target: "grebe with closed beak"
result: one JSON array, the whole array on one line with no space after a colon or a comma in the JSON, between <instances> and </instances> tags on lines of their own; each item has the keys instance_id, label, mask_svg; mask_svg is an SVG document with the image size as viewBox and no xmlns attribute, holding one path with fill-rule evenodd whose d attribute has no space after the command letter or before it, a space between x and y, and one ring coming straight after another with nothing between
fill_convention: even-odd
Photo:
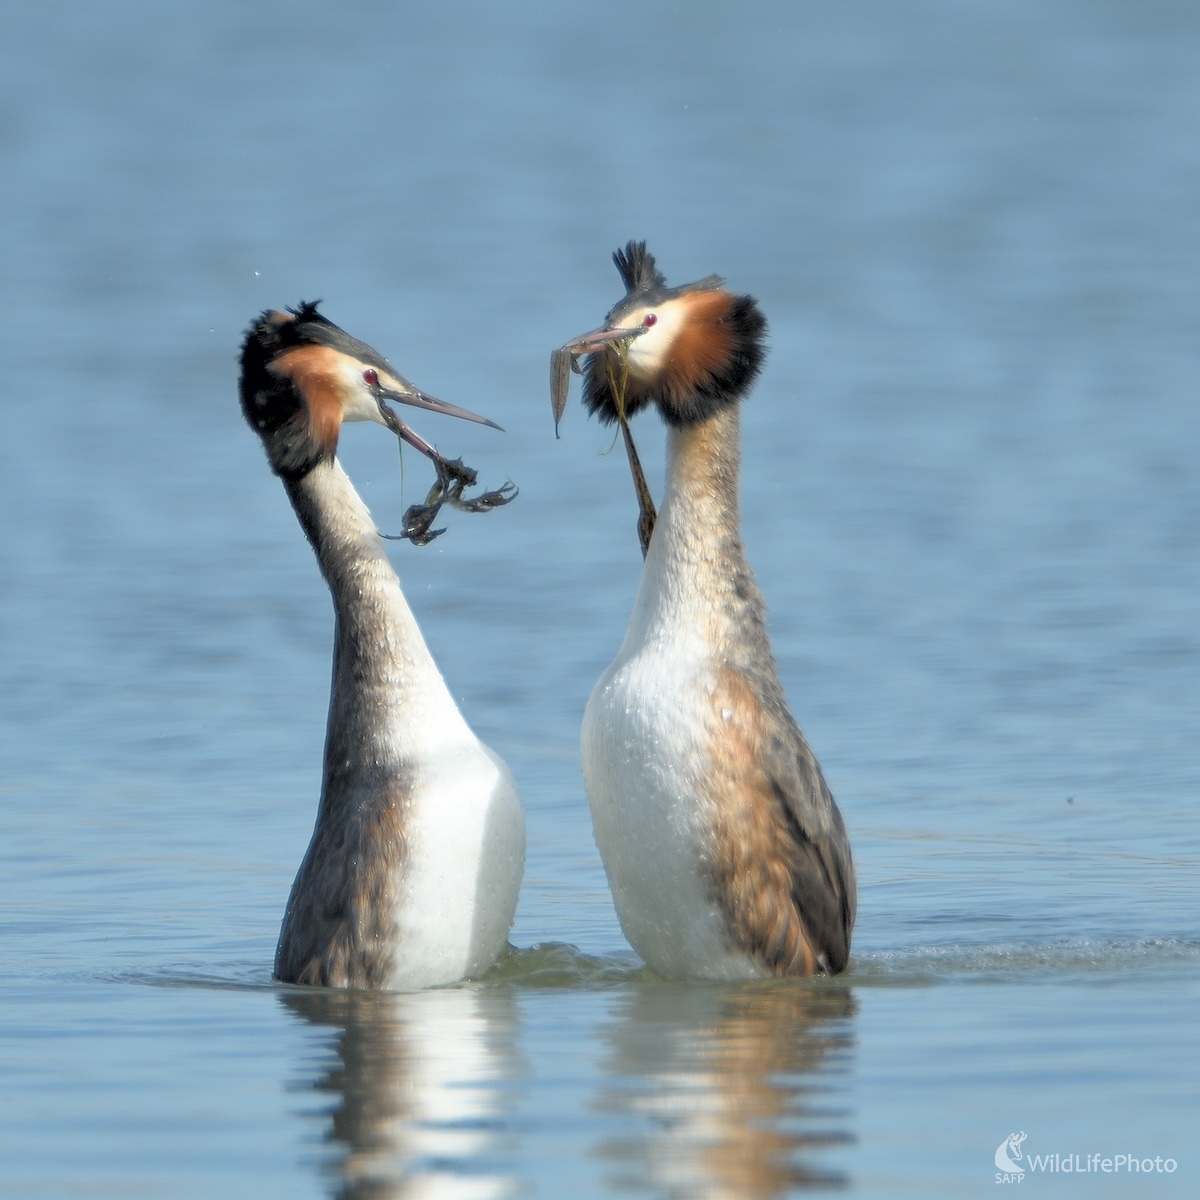
<instances>
[{"instance_id":1,"label":"grebe with closed beak","mask_svg":"<svg viewBox=\"0 0 1200 1200\"><path fill-rule=\"evenodd\" d=\"M613 256L627 291L600 328L567 344L555 359L555 378L565 386L564 356L585 358L584 403L602 422L620 421L632 454L626 419L653 405L668 425L667 486L658 518L642 504L646 560L624 643L589 698L582 727L582 763L594 828L623 931L649 967L670 978L737 979L845 970L857 904L855 875L847 832L816 758L787 707L766 628L765 605L745 556L739 520L740 406L764 362L766 322L754 298L729 292L717 276L670 288L644 243L632 242Z\"/></svg>"}]
</instances>

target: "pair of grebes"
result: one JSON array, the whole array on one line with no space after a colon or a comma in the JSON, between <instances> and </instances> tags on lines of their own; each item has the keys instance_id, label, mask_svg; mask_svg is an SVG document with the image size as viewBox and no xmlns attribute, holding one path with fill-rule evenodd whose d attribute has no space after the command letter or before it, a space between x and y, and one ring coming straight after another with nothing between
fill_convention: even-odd
<instances>
[{"instance_id":1,"label":"pair of grebes","mask_svg":"<svg viewBox=\"0 0 1200 1200\"><path fill-rule=\"evenodd\" d=\"M625 640L588 701L582 728L582 765L595 832L624 934L649 967L667 978L729 980L839 972L846 968L856 905L855 875L845 827L815 757L786 705L767 632L763 599L745 558L738 515L739 407L763 365L766 322L753 297L730 293L717 276L672 289L641 242L613 255L626 291L600 328L565 345L551 360L554 417L561 416L571 369L584 358L584 405L624 434L640 503L644 569ZM475 472L442 456L395 414L393 402L492 424L416 389L377 352L333 325L311 304L286 312L266 311L250 329L242 349L241 403L310 540L335 603L336 631L323 786L315 829L287 903L273 971L280 981L317 986L414 990L481 976L507 945L524 865L525 818L506 763L474 736L449 693L404 596L373 520L335 456L343 421L379 422L432 460L438 477L427 499L405 514L405 535L423 543L442 504L480 511L508 502L509 490L467 496ZM656 515L636 458L627 418L654 405L668 426L666 490Z\"/></svg>"}]
</instances>

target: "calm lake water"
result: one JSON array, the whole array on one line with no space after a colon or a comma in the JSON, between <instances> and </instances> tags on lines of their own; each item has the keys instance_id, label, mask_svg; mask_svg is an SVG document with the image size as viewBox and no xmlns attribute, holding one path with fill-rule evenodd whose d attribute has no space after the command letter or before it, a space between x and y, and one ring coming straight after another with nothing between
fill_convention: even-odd
<instances>
[{"instance_id":1,"label":"calm lake water","mask_svg":"<svg viewBox=\"0 0 1200 1200\"><path fill-rule=\"evenodd\" d=\"M859 1196L1194 1196L1200 1193L1200 156L1200 7L1171 0L896 0L659 4L140 3L63 1L0 10L0 308L5 329L0 424L0 1197L776 1197L838 1189ZM744 536L767 598L784 686L841 803L856 852L862 898L851 972L834 982L733 987L667 985L644 974L620 933L592 838L578 762L578 728L589 689L618 647L641 568L625 461L573 400L556 443L546 394L549 350L598 322L621 293L610 251L645 237L675 283L716 271L759 298L772 324L770 363L745 412ZM235 350L257 310L322 297L329 317L385 352L418 385L503 423L507 435L430 417L417 427L521 496L486 518L451 514L441 541L393 555L429 642L469 721L512 765L528 812L529 863L508 960L482 984L407 997L310 993L270 983L278 919L315 816L331 647L331 605L293 516L235 402ZM377 429L351 428L342 458L386 531L427 486L428 472ZM1023 1133L1023 1182L997 1184L997 1146ZM660 494L662 434L648 417L638 430ZM1098 1165L1120 1154L1175 1167L1117 1176Z\"/></svg>"}]
</instances>

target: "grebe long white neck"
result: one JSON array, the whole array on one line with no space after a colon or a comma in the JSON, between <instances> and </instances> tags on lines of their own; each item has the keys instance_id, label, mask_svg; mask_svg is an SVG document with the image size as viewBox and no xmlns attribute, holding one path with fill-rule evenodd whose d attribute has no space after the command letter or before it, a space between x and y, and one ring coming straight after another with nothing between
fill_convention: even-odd
<instances>
[{"instance_id":1,"label":"grebe long white neck","mask_svg":"<svg viewBox=\"0 0 1200 1200\"><path fill-rule=\"evenodd\" d=\"M384 759L400 762L429 752L432 747L471 735L436 666L368 509L336 458L317 466L301 480L284 484L310 541L333 598L336 624L327 767L340 773L376 768ZM363 743L363 730L371 731L371 743Z\"/></svg>"},{"instance_id":2,"label":"grebe long white neck","mask_svg":"<svg viewBox=\"0 0 1200 1200\"><path fill-rule=\"evenodd\" d=\"M426 444L386 407L386 399L465 415L413 389L377 352L347 335L306 304L290 314L266 312L248 333L242 356L242 410L263 439L272 467L281 478L331 591L337 625L321 799L313 835L289 897L275 958L275 975L281 981L322 986L415 989L458 981L487 971L503 949L515 909L524 856L524 821L515 786L505 764L475 737L460 714L432 658L369 513L334 455L341 423L347 419L377 419L419 448Z\"/></svg>"},{"instance_id":3,"label":"grebe long white neck","mask_svg":"<svg viewBox=\"0 0 1200 1200\"><path fill-rule=\"evenodd\" d=\"M731 641L753 624L756 614L761 627L761 599L746 561L740 532L738 490L740 463L738 409L732 406L702 425L668 429L666 490L649 549L627 638L640 636L652 622L673 638L693 631L709 641Z\"/></svg>"},{"instance_id":4,"label":"grebe long white neck","mask_svg":"<svg viewBox=\"0 0 1200 1200\"><path fill-rule=\"evenodd\" d=\"M642 243L633 243L614 256L628 291L601 329L567 344L570 354L588 354L584 402L604 420L624 420L644 407L657 407L669 426L667 485L624 643L589 698L582 730L583 767L596 836L625 934L649 965L668 977L739 978L845 969L856 904L853 864L843 822L812 752L787 708L766 629L765 606L744 554L738 514L739 405L762 365L765 321L752 297L730 295L715 276L681 288L669 288Z\"/></svg>"}]
</instances>

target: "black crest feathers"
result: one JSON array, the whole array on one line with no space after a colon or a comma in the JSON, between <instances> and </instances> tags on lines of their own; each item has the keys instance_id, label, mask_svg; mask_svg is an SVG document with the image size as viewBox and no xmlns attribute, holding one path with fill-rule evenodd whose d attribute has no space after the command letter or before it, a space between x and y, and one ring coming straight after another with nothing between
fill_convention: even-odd
<instances>
[{"instance_id":1,"label":"black crest feathers","mask_svg":"<svg viewBox=\"0 0 1200 1200\"><path fill-rule=\"evenodd\" d=\"M654 256L650 254L644 241L638 242L630 240L624 249L614 252L613 259L628 293L648 291L666 288L666 277L657 269Z\"/></svg>"},{"instance_id":2,"label":"black crest feathers","mask_svg":"<svg viewBox=\"0 0 1200 1200\"><path fill-rule=\"evenodd\" d=\"M291 382L268 368L279 356L296 347L315 344L337 345L338 338L348 337L317 310L319 302L303 302L285 313L274 310L264 311L247 330L241 353L240 399L243 416L263 441L272 470L283 478L298 481L332 452L313 437L307 406Z\"/></svg>"},{"instance_id":3,"label":"black crest feathers","mask_svg":"<svg viewBox=\"0 0 1200 1200\"><path fill-rule=\"evenodd\" d=\"M669 308L687 313L652 378L625 372L615 350L589 354L584 370L583 402L588 411L607 424L655 405L668 425L682 427L706 420L722 409L741 400L759 375L766 353L767 322L753 297L725 291L722 277L714 275L672 289L643 242L632 241L612 255L627 294L608 314L606 328L619 328L630 318L640 323L642 311L652 304L661 314Z\"/></svg>"}]
</instances>

